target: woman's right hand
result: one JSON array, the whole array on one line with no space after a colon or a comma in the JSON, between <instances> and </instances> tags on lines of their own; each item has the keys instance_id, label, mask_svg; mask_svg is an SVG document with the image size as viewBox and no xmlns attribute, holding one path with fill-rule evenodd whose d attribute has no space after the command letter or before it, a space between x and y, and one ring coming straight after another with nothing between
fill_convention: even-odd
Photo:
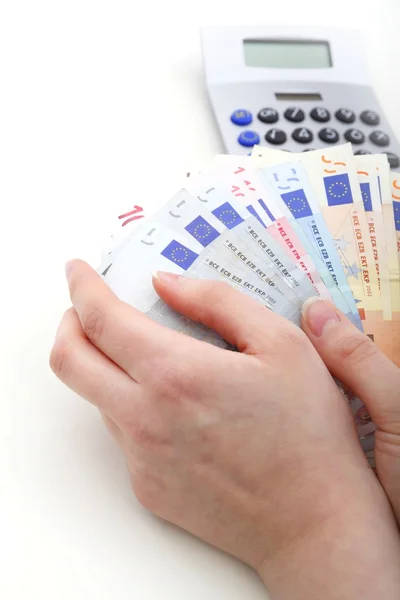
<instances>
[{"instance_id":1,"label":"woman's right hand","mask_svg":"<svg viewBox=\"0 0 400 600\"><path fill-rule=\"evenodd\" d=\"M360 398L365 405L377 429L375 436L375 453L377 474L393 507L398 524L400 525L400 369L386 357L370 339L354 327L343 314L332 305L317 298L306 303L303 310L303 329L319 353L330 372Z\"/></svg>"}]
</instances>

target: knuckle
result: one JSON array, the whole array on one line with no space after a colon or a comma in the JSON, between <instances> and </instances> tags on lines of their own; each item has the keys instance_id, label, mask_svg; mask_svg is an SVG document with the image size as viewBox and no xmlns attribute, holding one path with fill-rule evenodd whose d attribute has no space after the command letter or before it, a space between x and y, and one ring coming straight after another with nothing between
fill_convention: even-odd
<instances>
[{"instance_id":1,"label":"knuckle","mask_svg":"<svg viewBox=\"0 0 400 600\"><path fill-rule=\"evenodd\" d=\"M372 357L375 356L378 351L377 347L367 335L354 333L348 333L340 338L337 343L336 351L338 360L345 362L350 362L354 365L360 364Z\"/></svg>"},{"instance_id":2,"label":"knuckle","mask_svg":"<svg viewBox=\"0 0 400 600\"><path fill-rule=\"evenodd\" d=\"M157 446L159 442L159 436L157 433L136 420L134 422L130 423L126 426L126 432L129 437L135 445L143 449L147 449L149 450Z\"/></svg>"},{"instance_id":3,"label":"knuckle","mask_svg":"<svg viewBox=\"0 0 400 600\"><path fill-rule=\"evenodd\" d=\"M81 316L81 326L87 338L95 343L101 339L105 324L105 312L103 307L92 300L86 307Z\"/></svg>"},{"instance_id":4,"label":"knuckle","mask_svg":"<svg viewBox=\"0 0 400 600\"><path fill-rule=\"evenodd\" d=\"M170 421L160 408L161 405L155 405L151 394L145 398L146 406L137 411L129 413L123 421L121 428L127 440L129 440L133 448L139 448L142 452L142 456L159 455L166 457L172 444Z\"/></svg>"},{"instance_id":5,"label":"knuckle","mask_svg":"<svg viewBox=\"0 0 400 600\"><path fill-rule=\"evenodd\" d=\"M64 382L69 379L72 371L73 355L73 350L69 343L64 338L59 338L55 342L51 351L49 362L51 369L58 378Z\"/></svg>"},{"instance_id":6,"label":"knuckle","mask_svg":"<svg viewBox=\"0 0 400 600\"><path fill-rule=\"evenodd\" d=\"M283 350L285 353L296 354L300 352L304 352L310 344L307 337L301 329L293 325L289 322L281 324L283 325L268 335L268 343L275 353L282 353Z\"/></svg>"},{"instance_id":7,"label":"knuckle","mask_svg":"<svg viewBox=\"0 0 400 600\"><path fill-rule=\"evenodd\" d=\"M165 397L178 399L190 392L193 381L196 376L192 367L182 361L164 360L159 366L153 380L153 386L157 394Z\"/></svg>"},{"instance_id":8,"label":"knuckle","mask_svg":"<svg viewBox=\"0 0 400 600\"><path fill-rule=\"evenodd\" d=\"M282 332L283 342L290 347L297 350L303 350L310 345L307 337L303 331L300 328L293 326L289 323L287 324L291 326L284 327Z\"/></svg>"}]
</instances>

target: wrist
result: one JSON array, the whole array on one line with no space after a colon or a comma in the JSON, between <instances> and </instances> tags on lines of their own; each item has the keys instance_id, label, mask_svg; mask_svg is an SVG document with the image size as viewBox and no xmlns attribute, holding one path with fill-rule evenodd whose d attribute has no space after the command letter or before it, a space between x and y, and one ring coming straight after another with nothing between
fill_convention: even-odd
<instances>
[{"instance_id":1,"label":"wrist","mask_svg":"<svg viewBox=\"0 0 400 600\"><path fill-rule=\"evenodd\" d=\"M322 598L326 600L366 600L380 598L394 600L400 598L400 540L392 512L385 496L378 486L372 488L369 497L361 494L343 496L334 511L322 518L309 519L307 526L303 528L302 534L294 537L289 535L276 549L267 556L258 571L273 600L312 600Z\"/></svg>"}]
</instances>

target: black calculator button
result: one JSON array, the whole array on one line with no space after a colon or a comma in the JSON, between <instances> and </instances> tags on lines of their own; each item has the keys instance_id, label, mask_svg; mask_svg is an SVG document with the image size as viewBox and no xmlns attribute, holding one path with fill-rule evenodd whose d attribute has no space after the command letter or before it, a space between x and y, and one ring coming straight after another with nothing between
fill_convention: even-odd
<instances>
[{"instance_id":1,"label":"black calculator button","mask_svg":"<svg viewBox=\"0 0 400 600\"><path fill-rule=\"evenodd\" d=\"M349 124L354 123L354 122L356 118L355 112L351 110L346 108L342 108L335 112L335 114L336 118L343 123L345 123Z\"/></svg>"},{"instance_id":2,"label":"black calculator button","mask_svg":"<svg viewBox=\"0 0 400 600\"><path fill-rule=\"evenodd\" d=\"M361 149L357 151L356 150L355 155L368 155L372 154L369 150Z\"/></svg>"},{"instance_id":3,"label":"black calculator button","mask_svg":"<svg viewBox=\"0 0 400 600\"><path fill-rule=\"evenodd\" d=\"M357 129L353 128L348 130L347 130L344 135L344 136L347 141L357 145L359 144L363 144L365 140L365 137L362 131L361 131Z\"/></svg>"},{"instance_id":4,"label":"black calculator button","mask_svg":"<svg viewBox=\"0 0 400 600\"><path fill-rule=\"evenodd\" d=\"M259 111L258 115L258 119L263 122L266 123L272 124L277 122L279 118L279 114L278 113L275 109L271 108L264 108Z\"/></svg>"},{"instance_id":5,"label":"black calculator button","mask_svg":"<svg viewBox=\"0 0 400 600\"><path fill-rule=\"evenodd\" d=\"M329 128L323 128L319 133L319 138L324 142L333 144L338 142L339 138L339 134L338 133L335 129Z\"/></svg>"},{"instance_id":6,"label":"black calculator button","mask_svg":"<svg viewBox=\"0 0 400 600\"><path fill-rule=\"evenodd\" d=\"M377 126L380 124L380 118L378 114L374 111L370 110L366 110L361 113L360 118L363 123L368 125Z\"/></svg>"},{"instance_id":7,"label":"black calculator button","mask_svg":"<svg viewBox=\"0 0 400 600\"><path fill-rule=\"evenodd\" d=\"M304 111L300 108L296 107L290 107L292 108L288 108L285 112L284 115L286 119L292 122L297 122L295 123L301 122L305 119L305 115Z\"/></svg>"},{"instance_id":8,"label":"black calculator button","mask_svg":"<svg viewBox=\"0 0 400 600\"><path fill-rule=\"evenodd\" d=\"M312 142L314 137L312 132L308 129L303 127L304 128L299 128L295 129L292 135L293 139L298 142L304 144L310 143Z\"/></svg>"},{"instance_id":9,"label":"black calculator button","mask_svg":"<svg viewBox=\"0 0 400 600\"><path fill-rule=\"evenodd\" d=\"M386 154L391 168L395 169L400 167L400 158L395 154L391 152L387 152Z\"/></svg>"},{"instance_id":10,"label":"black calculator button","mask_svg":"<svg viewBox=\"0 0 400 600\"><path fill-rule=\"evenodd\" d=\"M374 131L369 137L370 141L374 144L381 147L385 147L389 145L390 143L390 139L388 135L381 131Z\"/></svg>"},{"instance_id":11,"label":"black calculator button","mask_svg":"<svg viewBox=\"0 0 400 600\"><path fill-rule=\"evenodd\" d=\"M279 129L273 128L268 131L265 136L265 140L271 144L275 145L279 145L284 144L287 140L287 136L285 132Z\"/></svg>"},{"instance_id":12,"label":"black calculator button","mask_svg":"<svg viewBox=\"0 0 400 600\"><path fill-rule=\"evenodd\" d=\"M331 115L329 111L323 107L315 107L310 113L311 118L316 121L319 122L324 123L329 121L331 117Z\"/></svg>"}]
</instances>

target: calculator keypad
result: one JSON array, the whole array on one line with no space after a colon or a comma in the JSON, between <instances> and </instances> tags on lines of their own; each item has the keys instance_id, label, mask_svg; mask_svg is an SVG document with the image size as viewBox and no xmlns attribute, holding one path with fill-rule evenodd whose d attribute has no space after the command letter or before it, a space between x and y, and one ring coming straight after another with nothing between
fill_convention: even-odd
<instances>
[{"instance_id":1,"label":"calculator keypad","mask_svg":"<svg viewBox=\"0 0 400 600\"><path fill-rule=\"evenodd\" d=\"M354 128L347 130L344 135L344 136L347 141L357 145L362 144L365 142L365 136L361 130Z\"/></svg>"},{"instance_id":2,"label":"calculator keypad","mask_svg":"<svg viewBox=\"0 0 400 600\"><path fill-rule=\"evenodd\" d=\"M258 118L261 122L265 123L272 124L277 122L279 118L279 114L275 109L271 108L262 108L258 114Z\"/></svg>"},{"instance_id":3,"label":"calculator keypad","mask_svg":"<svg viewBox=\"0 0 400 600\"><path fill-rule=\"evenodd\" d=\"M250 111L243 109L239 109L235 111L234 111L231 116L231 121L235 124L241 126L246 126L252 123L252 114Z\"/></svg>"},{"instance_id":4,"label":"calculator keypad","mask_svg":"<svg viewBox=\"0 0 400 600\"><path fill-rule=\"evenodd\" d=\"M354 123L356 119L356 115L355 115L354 111L351 110L346 108L342 108L337 111L336 110L335 116L337 120L343 123L350 124Z\"/></svg>"},{"instance_id":5,"label":"calculator keypad","mask_svg":"<svg viewBox=\"0 0 400 600\"><path fill-rule=\"evenodd\" d=\"M304 112L301 108L296 107L292 107L290 108L289 108L285 111L284 116L287 120L291 122L298 123L304 121L305 117L305 113Z\"/></svg>"},{"instance_id":6,"label":"calculator keypad","mask_svg":"<svg viewBox=\"0 0 400 600\"><path fill-rule=\"evenodd\" d=\"M316 107L310 112L310 116L314 121L322 123L325 123L331 120L331 116L330 112L325 108L323 107Z\"/></svg>"},{"instance_id":7,"label":"calculator keypad","mask_svg":"<svg viewBox=\"0 0 400 600\"><path fill-rule=\"evenodd\" d=\"M331 128L323 128L319 133L319 138L323 141L327 143L334 144L338 142L339 140L339 134L335 129Z\"/></svg>"},{"instance_id":8,"label":"calculator keypad","mask_svg":"<svg viewBox=\"0 0 400 600\"><path fill-rule=\"evenodd\" d=\"M316 137L326 144L335 144L347 141L356 146L362 146L368 138L369 142L377 147L377 152L381 152L390 145L390 137L383 131L374 129L381 121L379 114L371 110L365 110L357 116L353 110L346 108L341 108L335 112L333 116L329 110L323 106L317 106L311 109L307 115L303 108L293 106L284 109L283 114L272 107L261 108L257 114L258 126L253 130L244 128L251 124L255 125L252 112L246 109L238 109L231 114L230 120L239 130L237 140L240 145L249 148L259 144L262 136L264 136L265 141L273 146L282 146L291 138L297 143L308 147L301 150L305 152L314 149L308 146ZM392 152L385 151L392 169L400 168L400 157ZM354 127L340 131L342 124L353 124L358 119L365 127L363 132L362 128ZM312 131L312 124L309 120L311 127L292 125L293 129L289 125L304 122L308 116L315 124L316 129ZM275 127L262 131L262 124L272 125L280 121L283 129ZM355 155L372 154L369 149L361 148L355 149ZM322 124L336 121L338 128L333 127L323 127ZM283 149L291 151L288 147Z\"/></svg>"},{"instance_id":9,"label":"calculator keypad","mask_svg":"<svg viewBox=\"0 0 400 600\"><path fill-rule=\"evenodd\" d=\"M239 144L240 144L245 147L253 147L254 145L258 145L260 141L260 136L256 132L249 130L245 130L247 131L244 131L239 135L238 140Z\"/></svg>"},{"instance_id":10,"label":"calculator keypad","mask_svg":"<svg viewBox=\"0 0 400 600\"><path fill-rule=\"evenodd\" d=\"M390 143L390 139L388 135L381 131L373 131L369 137L370 141L374 144L380 147L385 147L389 145Z\"/></svg>"},{"instance_id":11,"label":"calculator keypad","mask_svg":"<svg viewBox=\"0 0 400 600\"><path fill-rule=\"evenodd\" d=\"M368 110L361 112L360 118L363 123L369 125L374 126L378 126L380 123L380 118L378 114L374 111Z\"/></svg>"},{"instance_id":12,"label":"calculator keypad","mask_svg":"<svg viewBox=\"0 0 400 600\"><path fill-rule=\"evenodd\" d=\"M400 158L395 154L391 152L386 152L387 157L389 162L390 167L393 169L399 168L400 166Z\"/></svg>"},{"instance_id":13,"label":"calculator keypad","mask_svg":"<svg viewBox=\"0 0 400 600\"><path fill-rule=\"evenodd\" d=\"M273 128L268 131L265 136L266 141L274 145L279 145L284 144L287 140L287 134L283 131L279 129Z\"/></svg>"},{"instance_id":14,"label":"calculator keypad","mask_svg":"<svg viewBox=\"0 0 400 600\"><path fill-rule=\"evenodd\" d=\"M292 135L293 139L298 142L302 144L307 144L312 142L314 137L312 131L307 128L303 127L295 129Z\"/></svg>"}]
</instances>

